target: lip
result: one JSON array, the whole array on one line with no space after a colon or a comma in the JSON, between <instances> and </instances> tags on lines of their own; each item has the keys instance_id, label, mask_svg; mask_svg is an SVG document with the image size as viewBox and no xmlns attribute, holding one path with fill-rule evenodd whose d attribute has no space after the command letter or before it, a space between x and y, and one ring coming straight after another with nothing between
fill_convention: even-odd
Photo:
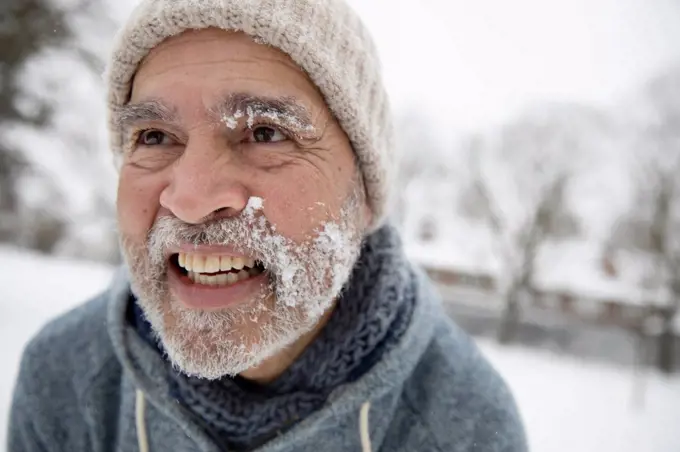
<instances>
[{"instance_id":1,"label":"lip","mask_svg":"<svg viewBox=\"0 0 680 452\"><path fill-rule=\"evenodd\" d=\"M232 245L204 245L182 244L182 245L166 249L164 254L165 259L168 259L172 256L181 252L186 253L199 254L205 256L210 256L214 255L234 257L243 257L257 259L253 256L246 255L234 246Z\"/></svg>"},{"instance_id":2,"label":"lip","mask_svg":"<svg viewBox=\"0 0 680 452\"><path fill-rule=\"evenodd\" d=\"M266 289L269 276L266 272L231 285L218 287L199 284L194 283L188 276L182 274L173 264L168 267L168 280L169 288L185 307L198 310L216 310L225 309L249 302Z\"/></svg>"}]
</instances>

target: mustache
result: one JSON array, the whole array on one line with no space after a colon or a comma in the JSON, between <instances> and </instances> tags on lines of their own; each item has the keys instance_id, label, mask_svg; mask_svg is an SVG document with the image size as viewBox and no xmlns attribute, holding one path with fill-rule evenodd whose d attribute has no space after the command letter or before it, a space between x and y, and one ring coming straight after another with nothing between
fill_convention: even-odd
<instances>
[{"instance_id":1,"label":"mustache","mask_svg":"<svg viewBox=\"0 0 680 452\"><path fill-rule=\"evenodd\" d=\"M264 216L241 215L235 217L214 219L210 219L199 224L187 223L172 215L165 216L157 219L147 235L147 250L154 261L163 260L167 249L187 244L201 246L230 245L238 252L259 260L266 258L263 243L277 242L281 245L287 245L286 240L281 237L277 240L271 240L275 235L275 228L268 222Z\"/></svg>"}]
</instances>

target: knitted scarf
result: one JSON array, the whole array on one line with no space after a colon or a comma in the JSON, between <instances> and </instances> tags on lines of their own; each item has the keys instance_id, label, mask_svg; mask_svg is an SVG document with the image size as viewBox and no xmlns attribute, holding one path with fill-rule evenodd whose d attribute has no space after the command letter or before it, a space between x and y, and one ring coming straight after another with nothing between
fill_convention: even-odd
<instances>
[{"instance_id":1,"label":"knitted scarf","mask_svg":"<svg viewBox=\"0 0 680 452\"><path fill-rule=\"evenodd\" d=\"M408 325L415 302L415 277L404 256L399 235L393 227L385 226L369 236L363 244L361 255L329 321L315 340L289 368L274 383L259 385L239 377L211 381L186 376L168 367L173 395L202 421L205 426L224 444L233 450L247 450L255 448L289 428L323 406L331 392L341 385L355 381L377 362L385 351L398 341ZM148 341L153 342L149 325L141 318L141 312L134 302L133 324L140 335Z\"/></svg>"}]
</instances>

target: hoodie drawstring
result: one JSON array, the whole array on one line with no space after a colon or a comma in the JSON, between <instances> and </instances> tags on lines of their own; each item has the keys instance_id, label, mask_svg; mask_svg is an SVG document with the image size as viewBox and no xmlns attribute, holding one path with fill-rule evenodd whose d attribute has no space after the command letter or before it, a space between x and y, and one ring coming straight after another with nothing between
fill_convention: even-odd
<instances>
[{"instance_id":1,"label":"hoodie drawstring","mask_svg":"<svg viewBox=\"0 0 680 452\"><path fill-rule=\"evenodd\" d=\"M149 452L148 439L146 428L145 413L145 398L143 393L139 388L136 392L136 426L138 442L140 452ZM359 426L362 448L362 452L372 452L369 428L369 420L370 402L366 401L362 406L360 412L360 419Z\"/></svg>"},{"instance_id":2,"label":"hoodie drawstring","mask_svg":"<svg viewBox=\"0 0 680 452\"><path fill-rule=\"evenodd\" d=\"M367 401L362 405L360 413L360 433L362 448L362 452L371 452L372 448L371 447L369 427L369 418L370 402Z\"/></svg>"},{"instance_id":3,"label":"hoodie drawstring","mask_svg":"<svg viewBox=\"0 0 680 452\"><path fill-rule=\"evenodd\" d=\"M136 393L136 427L139 449L140 452L149 452L148 439L146 428L145 415L145 398L143 392L137 388Z\"/></svg>"}]
</instances>

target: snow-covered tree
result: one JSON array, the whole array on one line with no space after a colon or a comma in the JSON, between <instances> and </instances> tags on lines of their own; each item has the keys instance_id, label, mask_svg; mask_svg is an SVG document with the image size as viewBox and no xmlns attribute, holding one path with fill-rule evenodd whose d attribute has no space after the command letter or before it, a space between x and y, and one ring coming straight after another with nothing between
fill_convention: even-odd
<instances>
[{"instance_id":1,"label":"snow-covered tree","mask_svg":"<svg viewBox=\"0 0 680 452\"><path fill-rule=\"evenodd\" d=\"M537 252L547 240L558 240L578 235L581 227L579 218L571 211L568 199L569 190L581 162L579 156L586 155L592 143L588 130L599 127L600 113L579 106L555 106L534 111L507 125L496 136L471 138L466 145L469 158L469 182L461 197L459 207L462 213L485 224L494 239L496 251L501 265L498 288L504 307L497 336L501 342L511 341L521 314L521 307L525 299L532 297L537 269Z\"/></svg>"},{"instance_id":2,"label":"snow-covered tree","mask_svg":"<svg viewBox=\"0 0 680 452\"><path fill-rule=\"evenodd\" d=\"M673 323L680 310L680 66L656 78L647 85L634 120L639 131L634 144L637 158L634 170L634 178L637 195L631 210L624 215L614 228L609 246L629 249L649 255L653 264L647 272L644 285L662 299L655 300L661 319L658 340L657 364L662 370L670 372L675 367L674 358L677 353L674 346L676 342Z\"/></svg>"},{"instance_id":3,"label":"snow-covered tree","mask_svg":"<svg viewBox=\"0 0 680 452\"><path fill-rule=\"evenodd\" d=\"M47 123L52 112L50 103L36 101L24 88L20 75L26 63L48 47L61 45L71 37L63 12L45 0L4 0L0 6L0 133L18 123L41 127ZM19 227L18 221L19 199L19 180L28 168L28 162L22 153L4 140L0 140L0 240L12 242Z\"/></svg>"},{"instance_id":4,"label":"snow-covered tree","mask_svg":"<svg viewBox=\"0 0 680 452\"><path fill-rule=\"evenodd\" d=\"M93 0L6 0L0 6L0 150L0 240L45 251L105 259L116 258L115 233L113 226L114 177L105 143L104 93L102 87L103 56L115 29L107 4ZM95 223L99 224L99 234L83 234L87 230L92 230ZM83 241L88 235L96 239L88 242ZM96 247L103 243L107 244L102 249Z\"/></svg>"}]
</instances>

